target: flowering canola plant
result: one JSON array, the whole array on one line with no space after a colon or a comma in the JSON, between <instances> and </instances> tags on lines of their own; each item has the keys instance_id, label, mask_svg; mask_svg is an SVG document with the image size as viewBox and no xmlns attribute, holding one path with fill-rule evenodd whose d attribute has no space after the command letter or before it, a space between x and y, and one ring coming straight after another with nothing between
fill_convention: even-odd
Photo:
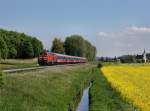
<instances>
[{"instance_id":1,"label":"flowering canola plant","mask_svg":"<svg viewBox=\"0 0 150 111\"><path fill-rule=\"evenodd\" d=\"M142 110L143 111L150 111L150 65L115 65L117 66L114 65L110 66L104 66L101 70L103 74L111 84L113 88L114 88L121 93L122 97L126 99L130 102L135 106Z\"/></svg>"}]
</instances>

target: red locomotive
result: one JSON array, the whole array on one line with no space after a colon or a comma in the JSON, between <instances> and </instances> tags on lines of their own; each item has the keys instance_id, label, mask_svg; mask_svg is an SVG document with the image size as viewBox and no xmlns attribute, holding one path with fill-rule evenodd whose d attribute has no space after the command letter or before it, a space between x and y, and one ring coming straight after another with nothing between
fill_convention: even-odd
<instances>
[{"instance_id":1,"label":"red locomotive","mask_svg":"<svg viewBox=\"0 0 150 111\"><path fill-rule=\"evenodd\" d=\"M42 53L41 53L39 57L38 56L38 61L39 65L49 65L60 64L64 64L71 63L69 64L74 63L83 63L87 62L87 59L82 57L73 56L61 54L49 52L50 51L46 51Z\"/></svg>"}]
</instances>

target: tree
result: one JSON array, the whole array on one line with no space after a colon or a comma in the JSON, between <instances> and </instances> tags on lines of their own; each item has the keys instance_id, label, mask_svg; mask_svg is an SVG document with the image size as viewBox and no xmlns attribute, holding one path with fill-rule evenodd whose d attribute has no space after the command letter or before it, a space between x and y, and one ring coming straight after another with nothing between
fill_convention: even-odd
<instances>
[{"instance_id":1,"label":"tree","mask_svg":"<svg viewBox=\"0 0 150 111\"><path fill-rule=\"evenodd\" d=\"M9 53L9 58L16 58L17 54L17 51L14 46L10 47L9 50L8 55Z\"/></svg>"},{"instance_id":2,"label":"tree","mask_svg":"<svg viewBox=\"0 0 150 111\"><path fill-rule=\"evenodd\" d=\"M82 36L78 35L73 35L71 36L66 38L64 45L65 46L65 50L66 54L76 56L85 57L85 53L86 49L85 42Z\"/></svg>"},{"instance_id":3,"label":"tree","mask_svg":"<svg viewBox=\"0 0 150 111\"><path fill-rule=\"evenodd\" d=\"M125 55L118 57L122 63L136 63L136 56L134 55Z\"/></svg>"},{"instance_id":4,"label":"tree","mask_svg":"<svg viewBox=\"0 0 150 111\"><path fill-rule=\"evenodd\" d=\"M52 52L64 54L65 53L64 44L61 40L62 39L56 38L55 37L52 43L52 47L51 50Z\"/></svg>"},{"instance_id":5,"label":"tree","mask_svg":"<svg viewBox=\"0 0 150 111\"><path fill-rule=\"evenodd\" d=\"M24 40L23 45L22 49L23 47L22 52L22 56L21 54L22 58L32 58L34 55L34 53L32 45L30 41L25 41Z\"/></svg>"},{"instance_id":6,"label":"tree","mask_svg":"<svg viewBox=\"0 0 150 111\"><path fill-rule=\"evenodd\" d=\"M30 53L32 52L34 55L32 57L37 57L39 54L43 49L43 45L41 41L37 39L23 33L19 33L14 31L9 31L1 29L0 30L0 39L1 37L0 41L1 43L0 45L4 45L0 47L5 47L6 44L7 50L8 51L2 51L6 53L2 53L0 48L0 52L1 58L4 58L5 55L5 58L25 58L31 57L32 54ZM33 47L30 49L33 49L33 53L31 50L29 53L31 54L26 54L29 56L25 57L25 55L23 55L23 51L25 51L24 46L26 41L30 42L29 45L30 43L29 47ZM2 48L2 50L5 50L5 48ZM1 40L2 39L4 40Z\"/></svg>"},{"instance_id":7,"label":"tree","mask_svg":"<svg viewBox=\"0 0 150 111\"><path fill-rule=\"evenodd\" d=\"M6 43L2 37L0 35L0 59L6 59L8 54L7 44Z\"/></svg>"},{"instance_id":8,"label":"tree","mask_svg":"<svg viewBox=\"0 0 150 111\"><path fill-rule=\"evenodd\" d=\"M94 46L88 41L84 39L83 38L82 36L78 35L73 35L71 36L66 38L64 45L65 47L65 53L69 55L84 57L85 57L90 61L92 61L96 59L96 47Z\"/></svg>"},{"instance_id":9,"label":"tree","mask_svg":"<svg viewBox=\"0 0 150 111\"><path fill-rule=\"evenodd\" d=\"M37 39L38 38L33 38L32 40L32 44L34 53L34 57L38 57L39 55L43 50L43 46L42 42Z\"/></svg>"}]
</instances>

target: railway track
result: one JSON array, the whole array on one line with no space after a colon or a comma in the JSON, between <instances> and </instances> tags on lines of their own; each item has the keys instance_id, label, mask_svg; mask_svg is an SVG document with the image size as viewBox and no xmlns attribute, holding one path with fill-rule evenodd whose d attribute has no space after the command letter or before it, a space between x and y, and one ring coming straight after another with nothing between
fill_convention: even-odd
<instances>
[{"instance_id":1,"label":"railway track","mask_svg":"<svg viewBox=\"0 0 150 111\"><path fill-rule=\"evenodd\" d=\"M58 65L46 66L32 67L24 68L20 68L10 69L2 70L3 73L12 73L19 72L28 71L35 70L42 69L50 67L60 67L66 65L67 66L71 66L80 65L78 64L65 64L63 65Z\"/></svg>"},{"instance_id":2,"label":"railway track","mask_svg":"<svg viewBox=\"0 0 150 111\"><path fill-rule=\"evenodd\" d=\"M28 71L40 69L46 68L43 66L41 67L34 67L22 68L10 69L2 70L2 72L7 73L12 73L19 72Z\"/></svg>"}]
</instances>

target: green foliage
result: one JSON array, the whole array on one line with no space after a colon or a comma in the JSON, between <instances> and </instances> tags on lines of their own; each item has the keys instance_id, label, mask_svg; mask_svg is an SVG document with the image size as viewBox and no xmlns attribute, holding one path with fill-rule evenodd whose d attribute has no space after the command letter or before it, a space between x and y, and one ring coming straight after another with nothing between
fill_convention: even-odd
<instances>
[{"instance_id":1,"label":"green foliage","mask_svg":"<svg viewBox=\"0 0 150 111\"><path fill-rule=\"evenodd\" d=\"M96 54L96 47L92 46L90 42L86 40L84 40L82 36L78 35L73 35L71 36L66 38L64 45L65 47L65 53L69 55L77 56L81 57L85 57L89 60L91 61L95 60Z\"/></svg>"},{"instance_id":2,"label":"green foliage","mask_svg":"<svg viewBox=\"0 0 150 111\"><path fill-rule=\"evenodd\" d=\"M62 41L60 41L62 40L58 38L54 38L52 45L51 51L57 53L59 53L64 54L65 52L64 46L62 45L64 45Z\"/></svg>"},{"instance_id":3,"label":"green foliage","mask_svg":"<svg viewBox=\"0 0 150 111\"><path fill-rule=\"evenodd\" d=\"M85 40L86 52L85 51L86 55L85 57L89 60L92 61L96 59L96 47L92 45L89 41Z\"/></svg>"},{"instance_id":4,"label":"green foliage","mask_svg":"<svg viewBox=\"0 0 150 111\"><path fill-rule=\"evenodd\" d=\"M103 65L100 61L97 65L98 68L102 68L103 66Z\"/></svg>"},{"instance_id":5,"label":"green foliage","mask_svg":"<svg viewBox=\"0 0 150 111\"><path fill-rule=\"evenodd\" d=\"M19 33L14 31L9 31L1 29L0 30L0 54L2 59L11 58L26 58L37 57L42 50L43 50L43 46L42 42L37 39L27 35L23 33ZM25 46L25 50L24 48ZM30 46L27 46L28 45ZM28 51L30 52L27 52ZM27 55L24 55L25 54Z\"/></svg>"},{"instance_id":6,"label":"green foliage","mask_svg":"<svg viewBox=\"0 0 150 111\"><path fill-rule=\"evenodd\" d=\"M135 61L138 63L144 63L144 60L138 59Z\"/></svg>"},{"instance_id":7,"label":"green foliage","mask_svg":"<svg viewBox=\"0 0 150 111\"><path fill-rule=\"evenodd\" d=\"M43 50L43 46L42 42L37 39L38 38L33 38L32 41L32 45L34 53L34 57L38 57L39 55Z\"/></svg>"},{"instance_id":8,"label":"green foliage","mask_svg":"<svg viewBox=\"0 0 150 111\"><path fill-rule=\"evenodd\" d=\"M9 53L9 58L15 58L17 55L17 49L16 51L15 46L14 48L13 46L9 48L9 52L8 55Z\"/></svg>"},{"instance_id":9,"label":"green foliage","mask_svg":"<svg viewBox=\"0 0 150 111\"><path fill-rule=\"evenodd\" d=\"M32 58L34 55L33 49L32 45L30 41L24 41L23 43L22 52L22 56L20 57L25 58Z\"/></svg>"},{"instance_id":10,"label":"green foliage","mask_svg":"<svg viewBox=\"0 0 150 111\"><path fill-rule=\"evenodd\" d=\"M117 58L121 60L119 61L122 63L144 63L145 62L143 58L143 55L123 55ZM146 54L147 62L150 62L150 53L148 53Z\"/></svg>"},{"instance_id":11,"label":"green foliage","mask_svg":"<svg viewBox=\"0 0 150 111\"><path fill-rule=\"evenodd\" d=\"M0 60L1 58L6 59L8 54L8 50L6 42L4 40L0 34Z\"/></svg>"},{"instance_id":12,"label":"green foliage","mask_svg":"<svg viewBox=\"0 0 150 111\"><path fill-rule=\"evenodd\" d=\"M120 57L119 58L122 63L137 63L137 61L136 56L132 55L124 55Z\"/></svg>"},{"instance_id":13,"label":"green foliage","mask_svg":"<svg viewBox=\"0 0 150 111\"><path fill-rule=\"evenodd\" d=\"M66 54L71 55L83 57L85 57L85 52L86 48L85 50L86 46L85 48L85 42L83 38L81 37L83 36L77 35L73 35L71 36L66 38L65 45L65 50Z\"/></svg>"}]
</instances>

